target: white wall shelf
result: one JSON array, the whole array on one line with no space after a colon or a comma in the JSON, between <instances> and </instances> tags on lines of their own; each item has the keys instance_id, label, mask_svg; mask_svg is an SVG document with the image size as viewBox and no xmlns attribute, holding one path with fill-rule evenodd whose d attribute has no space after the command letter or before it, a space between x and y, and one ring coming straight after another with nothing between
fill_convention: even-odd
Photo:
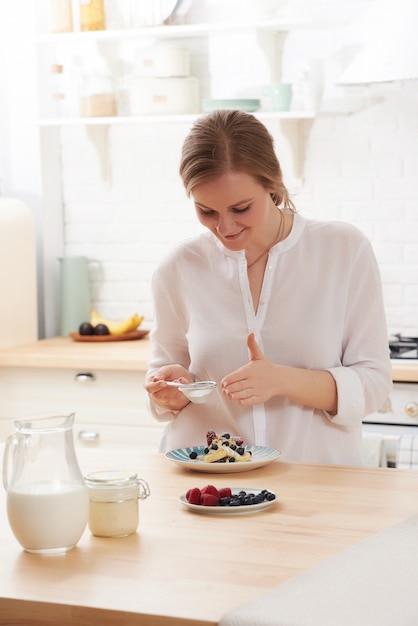
<instances>
[{"instance_id":1,"label":"white wall shelf","mask_svg":"<svg viewBox=\"0 0 418 626\"><path fill-rule=\"evenodd\" d=\"M280 32L287 32L296 28L309 26L309 21L302 18L293 20L273 20L253 22L234 22L203 24L169 25L155 26L135 29L105 30L85 32L76 32L40 35L37 39L37 43L46 44L61 44L66 42L70 44L91 41L101 42L134 39L139 41L145 38L165 38L169 39L176 38L204 37L220 33L261 30Z\"/></svg>"},{"instance_id":2,"label":"white wall shelf","mask_svg":"<svg viewBox=\"0 0 418 626\"><path fill-rule=\"evenodd\" d=\"M200 117L203 113L189 115L153 115L117 117L94 117L72 118L59 118L43 119L39 121L39 126L44 127L75 126L117 126L143 124L176 123L192 123ZM254 115L259 119L263 121L286 120L294 120L313 119L316 113L312 111L291 111L289 112L255 112Z\"/></svg>"}]
</instances>

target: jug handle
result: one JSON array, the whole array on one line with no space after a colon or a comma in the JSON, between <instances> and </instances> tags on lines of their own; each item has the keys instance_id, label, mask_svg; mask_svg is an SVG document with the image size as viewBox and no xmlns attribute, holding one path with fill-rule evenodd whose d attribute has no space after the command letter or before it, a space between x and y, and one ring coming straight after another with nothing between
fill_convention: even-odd
<instances>
[{"instance_id":1,"label":"jug handle","mask_svg":"<svg viewBox=\"0 0 418 626\"><path fill-rule=\"evenodd\" d=\"M18 437L16 433L15 433L8 436L5 442L4 452L3 459L3 471L2 475L3 479L3 486L7 492L9 485L9 468L11 465L11 460L10 462L11 455L16 449L18 441Z\"/></svg>"}]
</instances>

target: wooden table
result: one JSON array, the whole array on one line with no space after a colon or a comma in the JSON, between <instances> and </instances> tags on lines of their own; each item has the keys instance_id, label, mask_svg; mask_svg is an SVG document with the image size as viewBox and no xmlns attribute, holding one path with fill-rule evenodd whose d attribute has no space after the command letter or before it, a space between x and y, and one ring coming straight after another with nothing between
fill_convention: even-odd
<instances>
[{"instance_id":1,"label":"wooden table","mask_svg":"<svg viewBox=\"0 0 418 626\"><path fill-rule=\"evenodd\" d=\"M77 453L83 474L94 470L125 467L137 471L150 485L152 497L140 503L140 526L137 534L121 539L104 539L93 537L87 528L77 547L65 555L45 557L24 552L13 536L6 517L6 497L3 489L0 494L0 546L0 624L9 626L23 624L100 626L145 624L149 626L215 625L225 612L259 596L264 592L368 537L418 512L418 472L398 470L288 464L277 461L249 473L223 474L206 474L183 471L159 454L143 449L125 449L99 450L79 449ZM223 517L193 514L178 502L178 496L194 485L201 487L208 484L267 488L277 492L277 503L266 511L249 515Z\"/></svg>"}]
</instances>

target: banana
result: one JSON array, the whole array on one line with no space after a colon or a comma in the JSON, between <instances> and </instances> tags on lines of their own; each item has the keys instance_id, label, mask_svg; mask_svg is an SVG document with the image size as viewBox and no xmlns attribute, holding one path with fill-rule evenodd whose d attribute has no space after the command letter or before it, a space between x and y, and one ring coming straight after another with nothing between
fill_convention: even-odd
<instances>
[{"instance_id":1,"label":"banana","mask_svg":"<svg viewBox=\"0 0 418 626\"><path fill-rule=\"evenodd\" d=\"M211 463L216 462L226 457L227 453L223 447L216 450L210 451L206 456L205 454L204 461L207 463Z\"/></svg>"},{"instance_id":2,"label":"banana","mask_svg":"<svg viewBox=\"0 0 418 626\"><path fill-rule=\"evenodd\" d=\"M111 335L117 335L132 331L136 329L142 322L144 318L136 314L136 313L121 321L117 321L106 318L101 315L96 309L92 309L91 314L90 323L94 326L99 324L103 324L107 326Z\"/></svg>"}]
</instances>

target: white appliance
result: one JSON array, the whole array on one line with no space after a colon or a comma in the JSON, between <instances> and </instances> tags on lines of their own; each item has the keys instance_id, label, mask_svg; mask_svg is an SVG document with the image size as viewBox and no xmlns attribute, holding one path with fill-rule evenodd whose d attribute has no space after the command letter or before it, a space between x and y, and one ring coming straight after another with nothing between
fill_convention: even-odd
<instances>
[{"instance_id":1,"label":"white appliance","mask_svg":"<svg viewBox=\"0 0 418 626\"><path fill-rule=\"evenodd\" d=\"M37 283L36 260L36 234L34 218L32 213L28 206L18 199L0 197L0 277L1 295L0 318L0 349L32 342L38 339Z\"/></svg>"},{"instance_id":2,"label":"white appliance","mask_svg":"<svg viewBox=\"0 0 418 626\"><path fill-rule=\"evenodd\" d=\"M392 392L381 410L367 416L363 421L363 432L381 439L383 450L382 458L385 458L389 467L396 467L399 438L404 435L413 437L418 436L418 382L408 382L394 382ZM418 368L418 338L397 335L389 339L389 345L391 353L391 359L393 363L400 363L405 369L410 365Z\"/></svg>"}]
</instances>

